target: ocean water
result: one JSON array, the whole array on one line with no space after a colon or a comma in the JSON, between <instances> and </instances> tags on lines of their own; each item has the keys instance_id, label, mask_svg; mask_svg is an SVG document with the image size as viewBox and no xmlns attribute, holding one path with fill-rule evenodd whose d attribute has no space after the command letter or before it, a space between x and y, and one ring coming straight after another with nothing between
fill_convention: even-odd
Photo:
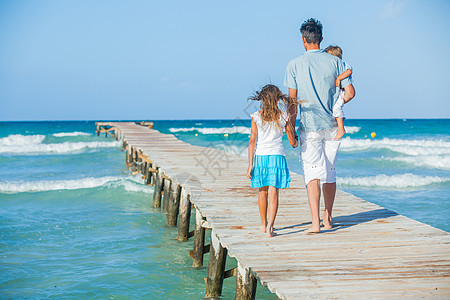
<instances>
[{"instance_id":1,"label":"ocean water","mask_svg":"<svg viewBox=\"0 0 450 300\"><path fill-rule=\"evenodd\" d=\"M188 252L192 247L192 240L185 243L175 241L177 229L165 226L165 218L159 209L152 209L152 188L142 185L142 178L131 176L125 165L121 143L109 138L95 136L95 122L0 122L0 299L83 298L142 299L201 299L204 295L206 268L193 270ZM342 143L338 163L338 188L417 220L446 231L450 231L450 219L446 213L450 208L450 119L440 120L346 120L347 134ZM155 121L155 129L176 135L180 139L192 144L223 149L246 157L250 120L231 120L205 120ZM298 150L291 148L285 139L286 156L291 170L301 173ZM234 298L234 278L225 279L223 299ZM277 299L267 289L259 286L257 299ZM227 268L235 267L235 261L229 258ZM378 135L374 138L369 137L372 132Z\"/></svg>"}]
</instances>

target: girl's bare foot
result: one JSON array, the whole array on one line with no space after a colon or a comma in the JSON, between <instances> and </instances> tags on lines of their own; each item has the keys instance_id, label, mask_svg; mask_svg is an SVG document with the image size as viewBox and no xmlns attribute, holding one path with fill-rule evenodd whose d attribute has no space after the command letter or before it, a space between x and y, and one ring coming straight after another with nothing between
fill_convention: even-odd
<instances>
[{"instance_id":1,"label":"girl's bare foot","mask_svg":"<svg viewBox=\"0 0 450 300\"><path fill-rule=\"evenodd\" d=\"M273 227L267 227L267 237L273 237L277 235L277 234L273 232Z\"/></svg>"},{"instance_id":2,"label":"girl's bare foot","mask_svg":"<svg viewBox=\"0 0 450 300\"><path fill-rule=\"evenodd\" d=\"M266 233L266 225L265 224L261 224L260 226L260 230L264 233Z\"/></svg>"},{"instance_id":3,"label":"girl's bare foot","mask_svg":"<svg viewBox=\"0 0 450 300\"><path fill-rule=\"evenodd\" d=\"M346 132L345 129L341 129L339 128L337 133L335 137L334 136L334 140L338 140L344 136Z\"/></svg>"}]
</instances>

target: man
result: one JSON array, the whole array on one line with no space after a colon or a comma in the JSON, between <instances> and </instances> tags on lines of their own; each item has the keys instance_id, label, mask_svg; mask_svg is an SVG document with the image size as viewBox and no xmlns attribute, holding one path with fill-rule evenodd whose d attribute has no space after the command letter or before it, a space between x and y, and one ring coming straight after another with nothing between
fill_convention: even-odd
<instances>
[{"instance_id":1,"label":"man","mask_svg":"<svg viewBox=\"0 0 450 300\"><path fill-rule=\"evenodd\" d=\"M323 229L332 229L332 211L336 189L335 165L340 141L333 140L337 132L337 125L332 113L332 107L338 96L340 90L335 85L336 78L345 70L344 63L337 57L331 55L320 49L320 44L322 40L322 26L320 22L312 18L303 23L300 30L304 47L306 52L288 63L285 76L284 85L288 87L290 97L304 101L300 108L300 144L302 164L312 218L312 226L304 232L311 234L320 232L319 202L321 193L320 186L321 182L325 205L325 211L323 217ZM350 101L355 96L355 91L351 82L351 78L347 78L341 81L341 86L345 91L345 102ZM291 124L294 128L297 115L297 104L289 108Z\"/></svg>"}]
</instances>

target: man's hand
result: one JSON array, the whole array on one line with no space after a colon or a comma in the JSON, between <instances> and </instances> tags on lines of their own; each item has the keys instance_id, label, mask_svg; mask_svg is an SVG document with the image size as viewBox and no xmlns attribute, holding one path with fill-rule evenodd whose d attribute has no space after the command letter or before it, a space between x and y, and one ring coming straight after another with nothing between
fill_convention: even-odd
<instances>
[{"instance_id":1,"label":"man's hand","mask_svg":"<svg viewBox=\"0 0 450 300\"><path fill-rule=\"evenodd\" d=\"M251 179L251 174L253 167L254 166L249 165L248 167L247 174L247 178L250 179Z\"/></svg>"}]
</instances>

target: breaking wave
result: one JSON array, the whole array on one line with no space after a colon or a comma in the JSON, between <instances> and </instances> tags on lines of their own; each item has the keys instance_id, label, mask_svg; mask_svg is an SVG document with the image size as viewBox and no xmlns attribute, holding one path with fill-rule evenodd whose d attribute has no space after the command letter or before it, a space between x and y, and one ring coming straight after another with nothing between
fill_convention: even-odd
<instances>
[{"instance_id":1,"label":"breaking wave","mask_svg":"<svg viewBox=\"0 0 450 300\"><path fill-rule=\"evenodd\" d=\"M53 134L53 136L58 137L66 137L83 136L88 136L92 135L90 133L82 132L63 132L61 133L57 133Z\"/></svg>"},{"instance_id":2,"label":"breaking wave","mask_svg":"<svg viewBox=\"0 0 450 300\"><path fill-rule=\"evenodd\" d=\"M29 154L58 154L78 152L87 149L117 147L121 144L119 141L101 142L93 141L95 142L68 142L48 144L42 143L45 138L45 135L22 135L12 135L0 139L0 153Z\"/></svg>"},{"instance_id":3,"label":"breaking wave","mask_svg":"<svg viewBox=\"0 0 450 300\"><path fill-rule=\"evenodd\" d=\"M442 155L421 155L417 156L400 156L396 157L384 158L385 159L391 161L401 162L409 164L420 167L424 167L445 170L450 170L450 156Z\"/></svg>"},{"instance_id":4,"label":"breaking wave","mask_svg":"<svg viewBox=\"0 0 450 300\"><path fill-rule=\"evenodd\" d=\"M116 177L105 177L94 178L92 177L72 180L55 180L47 181L25 182L21 181L11 182L0 182L0 193L7 193L9 194L27 192L38 192L62 190L70 190L94 188L106 186L114 188L119 187L123 187L126 191L135 192L152 193L153 189L150 187L139 183L132 178Z\"/></svg>"},{"instance_id":5,"label":"breaking wave","mask_svg":"<svg viewBox=\"0 0 450 300\"><path fill-rule=\"evenodd\" d=\"M395 152L413 156L422 155L450 155L450 142L439 140L414 140L392 139L387 138L379 140L360 139L343 138L340 149L345 152L360 151L372 149L387 149Z\"/></svg>"},{"instance_id":6,"label":"breaking wave","mask_svg":"<svg viewBox=\"0 0 450 300\"><path fill-rule=\"evenodd\" d=\"M409 173L394 175L388 175L382 174L374 176L358 177L351 177L337 178L337 183L340 185L350 186L373 187L399 188L418 187L423 187L427 186L431 184L440 183L445 183L450 182L450 178L444 178L436 176L420 176Z\"/></svg>"},{"instance_id":7,"label":"breaking wave","mask_svg":"<svg viewBox=\"0 0 450 300\"><path fill-rule=\"evenodd\" d=\"M210 128L200 128L196 127L186 128L170 128L169 131L173 133L180 132L189 132L196 131L202 134L226 134L224 133L233 134L248 134L252 133L250 127L239 126L236 126L232 127Z\"/></svg>"},{"instance_id":8,"label":"breaking wave","mask_svg":"<svg viewBox=\"0 0 450 300\"><path fill-rule=\"evenodd\" d=\"M360 131L361 127L353 126L344 126L347 134L352 134L356 133Z\"/></svg>"}]
</instances>

